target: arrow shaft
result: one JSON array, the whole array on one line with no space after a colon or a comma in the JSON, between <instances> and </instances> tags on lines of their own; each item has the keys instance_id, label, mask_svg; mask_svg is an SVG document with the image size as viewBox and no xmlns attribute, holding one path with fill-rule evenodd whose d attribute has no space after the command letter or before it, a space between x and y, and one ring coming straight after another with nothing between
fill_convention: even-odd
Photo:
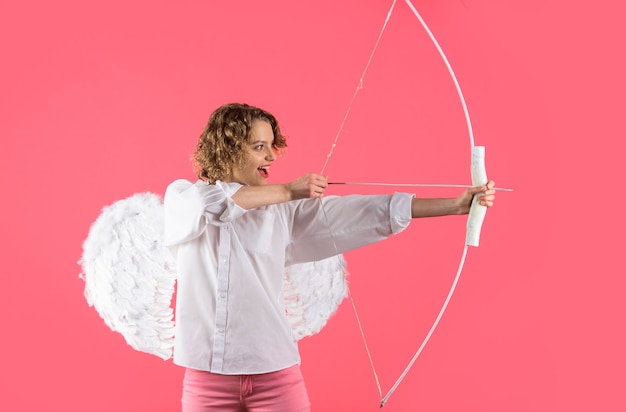
<instances>
[{"instance_id":1,"label":"arrow shaft","mask_svg":"<svg viewBox=\"0 0 626 412\"><path fill-rule=\"evenodd\" d=\"M393 183L371 182L328 182L329 185L344 185L367 186L378 186L401 187L430 187L453 188L469 188L474 187L470 185L456 184L438 184L416 183ZM511 192L513 191L513 189L507 188L501 188L497 187L492 190Z\"/></svg>"}]
</instances>

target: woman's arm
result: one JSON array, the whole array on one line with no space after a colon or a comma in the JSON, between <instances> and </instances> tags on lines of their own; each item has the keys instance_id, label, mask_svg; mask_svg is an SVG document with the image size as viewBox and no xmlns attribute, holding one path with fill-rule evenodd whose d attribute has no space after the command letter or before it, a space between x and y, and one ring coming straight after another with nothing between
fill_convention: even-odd
<instances>
[{"instance_id":1,"label":"woman's arm","mask_svg":"<svg viewBox=\"0 0 626 412\"><path fill-rule=\"evenodd\" d=\"M286 184L274 184L254 186L245 186L240 188L236 193L232 195L232 200L239 206L244 209L248 209L305 198L311 198L322 197L327 185L326 177L318 174L310 173L298 178Z\"/></svg>"},{"instance_id":2,"label":"woman's arm","mask_svg":"<svg viewBox=\"0 0 626 412\"><path fill-rule=\"evenodd\" d=\"M414 198L411 205L411 213L413 218L432 217L450 215L460 215L469 213L470 208L473 197L477 195L480 204L487 207L493 206L495 195L493 188L496 184L490 180L486 185L467 189L463 194L456 198Z\"/></svg>"}]
</instances>

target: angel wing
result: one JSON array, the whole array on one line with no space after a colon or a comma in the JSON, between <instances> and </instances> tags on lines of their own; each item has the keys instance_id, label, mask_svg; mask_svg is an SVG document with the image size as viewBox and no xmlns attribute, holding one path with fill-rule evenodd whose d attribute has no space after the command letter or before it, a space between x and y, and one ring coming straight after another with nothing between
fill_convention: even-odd
<instances>
[{"instance_id":1,"label":"angel wing","mask_svg":"<svg viewBox=\"0 0 626 412\"><path fill-rule=\"evenodd\" d=\"M165 360L172 356L174 341L174 316L171 304L176 282L175 258L163 242L163 202L158 195L151 193L140 193L106 206L92 225L83 246L83 253L79 263L83 269L80 276L85 282L84 294L89 306L93 306L110 329L121 334L129 345L136 350L155 355ZM321 261L294 265L286 268L283 278L285 313L297 340L318 333L337 309L347 292L345 259L337 257Z\"/></svg>"},{"instance_id":2,"label":"angel wing","mask_svg":"<svg viewBox=\"0 0 626 412\"><path fill-rule=\"evenodd\" d=\"M89 306L94 306L109 328L122 334L128 344L135 349L169 359L172 353L174 330L173 312L171 304L176 278L174 256L163 243L163 207L160 197L151 193L141 193L116 202L104 208L90 229L88 236L83 244L83 254L79 263L82 267L81 277L85 282L84 294Z\"/></svg>"},{"instance_id":3,"label":"angel wing","mask_svg":"<svg viewBox=\"0 0 626 412\"><path fill-rule=\"evenodd\" d=\"M347 295L347 276L345 259L340 254L339 258L334 257L320 261L293 265L286 268L284 275L284 293L283 297L286 314L292 328L294 337L298 340L317 333L325 326L328 320L336 311L340 304Z\"/></svg>"}]
</instances>

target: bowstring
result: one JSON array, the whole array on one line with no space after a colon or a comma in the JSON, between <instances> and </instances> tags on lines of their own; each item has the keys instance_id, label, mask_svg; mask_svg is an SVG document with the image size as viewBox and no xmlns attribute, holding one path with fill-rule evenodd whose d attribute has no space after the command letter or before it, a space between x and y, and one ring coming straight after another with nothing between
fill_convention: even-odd
<instances>
[{"instance_id":1,"label":"bowstring","mask_svg":"<svg viewBox=\"0 0 626 412\"><path fill-rule=\"evenodd\" d=\"M332 144L320 173L323 175L329 163L341 135L354 103L360 91L363 87L363 82L386 28L396 4L398 0L393 0L392 4L388 11L387 15L368 60L362 73L357 86L353 94ZM378 391L382 403L383 394L380 382L365 334L350 287L347 284L347 294L351 304L357 323L362 340L364 345L375 380ZM322 198L319 198L322 211L327 225L334 250L338 257L340 254L335 239L335 235L326 212Z\"/></svg>"},{"instance_id":2,"label":"bowstring","mask_svg":"<svg viewBox=\"0 0 626 412\"><path fill-rule=\"evenodd\" d=\"M364 79L378 47L391 16L396 4L397 0L394 0L387 14L386 18L373 48L370 54L369 58L360 78L357 86L350 101L330 149L320 173L323 174L327 166L342 133L346 122L356 98L363 86Z\"/></svg>"}]
</instances>

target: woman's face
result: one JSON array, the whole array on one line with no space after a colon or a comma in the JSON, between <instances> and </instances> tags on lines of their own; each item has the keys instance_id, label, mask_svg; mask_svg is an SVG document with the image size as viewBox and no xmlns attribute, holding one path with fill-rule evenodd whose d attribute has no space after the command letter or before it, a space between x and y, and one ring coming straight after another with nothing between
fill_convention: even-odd
<instances>
[{"instance_id":1,"label":"woman's face","mask_svg":"<svg viewBox=\"0 0 626 412\"><path fill-rule=\"evenodd\" d=\"M239 167L233 169L232 177L231 181L246 185L253 186L266 184L267 179L269 176L269 169L276 157L273 146L274 138L272 127L267 121L261 120L255 120L252 126L252 130L247 145L247 158L243 166Z\"/></svg>"}]
</instances>

